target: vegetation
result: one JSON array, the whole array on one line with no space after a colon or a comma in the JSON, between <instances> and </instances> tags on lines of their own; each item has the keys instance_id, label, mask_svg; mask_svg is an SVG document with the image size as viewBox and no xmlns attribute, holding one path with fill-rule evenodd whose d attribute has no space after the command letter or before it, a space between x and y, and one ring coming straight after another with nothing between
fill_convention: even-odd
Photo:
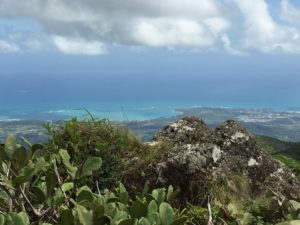
<instances>
[{"instance_id":1,"label":"vegetation","mask_svg":"<svg viewBox=\"0 0 300 225\"><path fill-rule=\"evenodd\" d=\"M256 139L257 143L269 153L274 155L279 154L288 156L293 158L297 160L300 160L300 143L298 142L289 142L278 140L278 139L266 136L256 136Z\"/></svg>"},{"instance_id":2,"label":"vegetation","mask_svg":"<svg viewBox=\"0 0 300 225\"><path fill-rule=\"evenodd\" d=\"M61 126L57 126L50 124L46 124L45 127L51 136L51 138L47 146L48 149L66 149L75 165L79 165L90 156L101 157L103 161L102 168L94 173L86 180L82 180L82 183L92 187L95 191L95 180L98 180L99 186L101 188L110 188L115 185L118 173L124 165L123 159L125 155L129 156L137 153L142 147L140 140L131 132L125 127L119 124L109 122L108 120L102 120L98 121L92 120L81 122L74 118Z\"/></svg>"},{"instance_id":3,"label":"vegetation","mask_svg":"<svg viewBox=\"0 0 300 225\"><path fill-rule=\"evenodd\" d=\"M169 187L167 193L165 189L154 189L150 195L146 186L143 193L139 193L133 198L129 198L129 194L123 185L119 184L118 188L111 190L106 189L102 192L99 188L97 192L93 192L88 186L82 185L82 180L90 178L100 169L102 162L101 158L87 155L86 159L76 165L77 154L74 152L73 159L67 150L56 148L48 149L49 146L33 145L25 140L30 147L27 149L17 143L15 137L8 137L5 144L1 145L0 152L0 160L1 164L0 173L0 224L15 225L42 224L61 224L65 225L78 224L87 225L116 224L125 225L136 224L140 225L149 224L174 225L184 224L187 219L180 211L172 208L166 201L170 201L174 197L177 192L173 192L173 188ZM97 185L97 180L93 180Z\"/></svg>"},{"instance_id":4,"label":"vegetation","mask_svg":"<svg viewBox=\"0 0 300 225\"><path fill-rule=\"evenodd\" d=\"M274 158L280 161L292 169L295 174L295 175L299 177L300 173L300 143L294 142L287 142L276 139L271 137L263 136L256 136L256 140L260 146L273 156L273 158Z\"/></svg>"},{"instance_id":5,"label":"vegetation","mask_svg":"<svg viewBox=\"0 0 300 225\"><path fill-rule=\"evenodd\" d=\"M172 186L163 188L157 188L151 191L147 182L141 192L126 189L119 179L120 172L127 167L126 159L134 157L142 158L146 162L155 163L169 147L169 143L165 143L160 147L142 144L136 136L123 126L105 120L97 121L93 120L81 122L73 119L60 126L56 126L49 124L45 125L51 137L50 142L44 145L32 144L24 138L23 145L19 144L15 137L11 136L7 138L5 143L0 145L0 225L103 225L107 224L120 225L180 225L187 224L191 225L222 224L235 225L258 224L271 224L286 225L299 223L300 215L300 201L296 199L288 199L280 194L270 190L270 195L260 199L250 198L246 195L247 183L242 176L232 175L229 179L236 184L237 189L233 191L225 184L217 183L209 186L210 194L204 198L202 204L193 205L188 202L180 204L175 200L180 190L174 190ZM275 156L293 169L299 175L300 163L286 156Z\"/></svg>"}]
</instances>

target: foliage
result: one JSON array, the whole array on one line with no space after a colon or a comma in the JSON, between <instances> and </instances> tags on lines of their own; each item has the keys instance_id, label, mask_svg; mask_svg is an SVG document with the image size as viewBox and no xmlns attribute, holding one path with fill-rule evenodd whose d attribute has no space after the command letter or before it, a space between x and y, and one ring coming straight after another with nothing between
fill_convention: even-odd
<instances>
[{"instance_id":1,"label":"foliage","mask_svg":"<svg viewBox=\"0 0 300 225\"><path fill-rule=\"evenodd\" d=\"M87 186L81 186L82 179L92 176L94 172L98 171L102 163L101 158L90 156L77 167L74 163L74 157L72 158L67 150L61 149L48 149L41 145L33 145L27 141L29 148L27 149L17 143L16 138L11 136L7 138L6 143L0 146L0 225L23 225L36 224L47 225L51 224L72 225L99 225L103 224L124 225L146 225L150 224L165 225L180 225L185 223L187 219L179 211L172 208L170 204L166 202L174 197L177 192L170 186L167 192L164 188L152 190L152 194L148 193L148 188L142 193L137 194L135 198L131 199L128 192L122 184L114 191L107 190L94 192Z\"/></svg>"},{"instance_id":2,"label":"foliage","mask_svg":"<svg viewBox=\"0 0 300 225\"><path fill-rule=\"evenodd\" d=\"M110 188L114 186L118 172L124 165L122 159L125 155L129 155L139 151L142 147L142 145L138 138L125 127L119 124L110 122L107 120L102 120L98 121L94 120L82 121L78 121L75 117L72 120L68 121L61 125L46 124L45 126L52 138L51 139L48 144L48 149L66 149L68 152L75 165L79 165L82 161L86 160L88 156L92 156L101 157L103 161L102 169L96 172L88 181L84 180L82 184L87 184L95 190L94 181L100 177L102 178L98 180L100 188Z\"/></svg>"},{"instance_id":3,"label":"foliage","mask_svg":"<svg viewBox=\"0 0 300 225\"><path fill-rule=\"evenodd\" d=\"M209 196L203 195L202 205L181 204L178 209L171 207L172 202L179 192L171 186L167 189L158 187L150 192L147 182L142 192L130 192L117 180L118 174L127 165L125 160L135 156L147 163L154 163L161 160L161 158L170 147L169 143L161 143L156 146L142 144L137 137L124 127L106 120L96 121L79 121L73 119L61 125L46 124L46 126L52 138L46 145L32 144L24 138L25 146L20 145L14 136L8 137L5 143L0 145L0 225L100 225L104 224L121 225L179 225L183 224L200 225L207 225L210 213L207 207L208 202L211 206L211 215L214 225L276 224L280 225L299 224L300 216L300 201L296 199L288 199L284 196L271 190L269 196L257 196L252 198L249 194L249 185L244 176L235 174L227 176L225 180L219 181L212 185L207 184ZM285 155L276 153L275 157L289 166L298 176L300 172L300 162Z\"/></svg>"}]
</instances>

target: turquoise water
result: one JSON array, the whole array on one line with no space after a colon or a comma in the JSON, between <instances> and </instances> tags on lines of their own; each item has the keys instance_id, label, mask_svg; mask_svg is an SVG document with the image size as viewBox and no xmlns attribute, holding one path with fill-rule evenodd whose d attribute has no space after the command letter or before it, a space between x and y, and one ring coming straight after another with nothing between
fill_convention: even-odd
<instances>
[{"instance_id":1,"label":"turquoise water","mask_svg":"<svg viewBox=\"0 0 300 225\"><path fill-rule=\"evenodd\" d=\"M233 105L219 104L211 105L207 103L195 102L164 102L166 101L158 102L132 102L63 102L59 103L57 102L53 103L49 102L25 102L1 103L0 112L0 121L36 120L62 120L69 119L73 117L77 117L80 119L85 119L90 117L86 110L95 118L100 119L106 119L122 121L143 120L155 119L155 118L175 116L181 114L175 109L182 108L188 108L205 106L214 107L248 108L270 108L282 111L291 110L297 111L294 109L285 108L281 106L265 107L258 105L245 105L239 104Z\"/></svg>"},{"instance_id":2,"label":"turquoise water","mask_svg":"<svg viewBox=\"0 0 300 225\"><path fill-rule=\"evenodd\" d=\"M22 103L14 104L10 103L6 104L2 103L0 110L0 121L21 120L60 120L69 119L73 117L77 117L81 119L89 118L89 112L94 118L101 119L107 118L106 119L123 121L130 120L145 120L163 117L168 117L180 114L174 108L194 106L189 104L162 103L146 102L148 103L136 102L127 102L123 103L115 102L97 102L55 103L41 103L35 102L33 103Z\"/></svg>"}]
</instances>

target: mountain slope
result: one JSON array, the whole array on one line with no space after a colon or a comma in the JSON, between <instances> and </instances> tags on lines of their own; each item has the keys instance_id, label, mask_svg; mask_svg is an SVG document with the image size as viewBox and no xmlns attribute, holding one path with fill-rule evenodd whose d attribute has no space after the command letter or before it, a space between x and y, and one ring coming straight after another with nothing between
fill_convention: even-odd
<instances>
[{"instance_id":1,"label":"mountain slope","mask_svg":"<svg viewBox=\"0 0 300 225\"><path fill-rule=\"evenodd\" d=\"M274 155L283 154L289 156L298 160L300 160L300 142L288 142L282 141L272 137L259 135L256 135L255 138L259 146L260 146L264 149L269 153Z\"/></svg>"}]
</instances>

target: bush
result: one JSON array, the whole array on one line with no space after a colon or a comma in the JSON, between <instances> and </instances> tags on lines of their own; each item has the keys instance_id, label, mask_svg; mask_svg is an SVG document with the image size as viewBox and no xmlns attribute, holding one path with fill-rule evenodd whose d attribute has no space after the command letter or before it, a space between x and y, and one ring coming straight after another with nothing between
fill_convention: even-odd
<instances>
[{"instance_id":1,"label":"bush","mask_svg":"<svg viewBox=\"0 0 300 225\"><path fill-rule=\"evenodd\" d=\"M110 188L114 186L117 176L124 165L124 161L123 159L135 154L142 149L142 145L139 139L125 127L119 124L104 120L97 121L93 120L85 121L78 121L75 117L73 119L61 125L46 124L45 126L51 136L51 139L48 144L48 149L66 149L68 152L75 165L80 166L87 157L92 156L101 157L103 161L102 169L98 171L88 180L84 180L83 184L87 183L95 191L95 179L99 184L100 188Z\"/></svg>"},{"instance_id":2,"label":"bush","mask_svg":"<svg viewBox=\"0 0 300 225\"><path fill-rule=\"evenodd\" d=\"M168 192L164 189L154 189L150 195L145 187L144 193L138 193L134 199L130 199L129 194L121 183L116 190L112 191L107 190L94 192L87 186L81 184L83 178L90 178L100 169L102 162L101 158L92 156L85 156L86 160L82 162L80 167L75 166L74 161L76 154L72 158L67 150L61 149L53 149L49 150L49 146L45 147L41 145L33 145L28 142L29 148L27 149L17 143L15 137L8 137L5 143L0 146L0 225L33 225L37 224L46 225L54 224L67 225L100 225L104 224L123 225L146 225L150 224L165 225L180 225L185 223L187 219L179 211L172 208L166 201L171 199L174 195L173 188L169 187Z\"/></svg>"}]
</instances>

